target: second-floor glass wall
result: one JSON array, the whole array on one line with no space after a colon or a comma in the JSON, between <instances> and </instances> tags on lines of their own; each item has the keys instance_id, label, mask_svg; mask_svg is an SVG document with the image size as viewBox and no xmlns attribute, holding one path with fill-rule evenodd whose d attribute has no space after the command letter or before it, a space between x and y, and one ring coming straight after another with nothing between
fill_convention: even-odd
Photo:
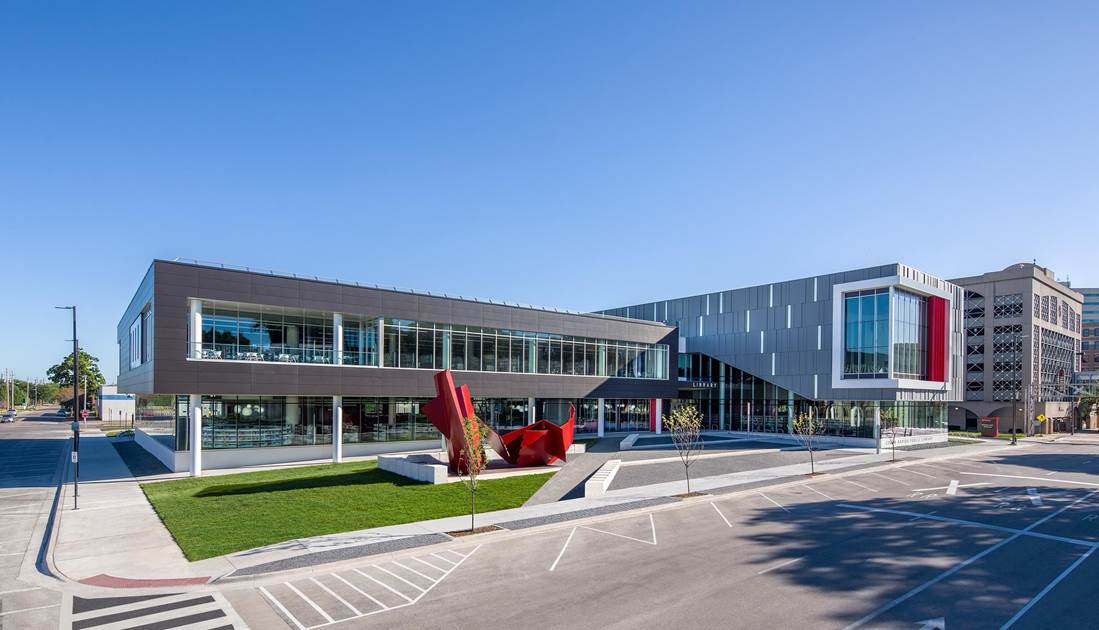
<instances>
[{"instance_id":1,"label":"second-floor glass wall","mask_svg":"<svg viewBox=\"0 0 1099 630\"><path fill-rule=\"evenodd\" d=\"M667 344L649 344L524 331L395 319L342 315L342 353L338 356L333 313L212 301L202 301L201 347L196 354L202 359L368 366L498 372L653 379L667 379L669 352Z\"/></svg>"}]
</instances>

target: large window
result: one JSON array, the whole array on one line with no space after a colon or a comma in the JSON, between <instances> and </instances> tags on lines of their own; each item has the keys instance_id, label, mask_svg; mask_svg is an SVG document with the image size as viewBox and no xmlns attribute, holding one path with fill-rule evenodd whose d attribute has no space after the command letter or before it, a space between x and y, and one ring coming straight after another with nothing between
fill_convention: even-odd
<instances>
[{"instance_id":1,"label":"large window","mask_svg":"<svg viewBox=\"0 0 1099 630\"><path fill-rule=\"evenodd\" d=\"M843 378L889 378L889 288L878 289L848 293L844 297L844 355Z\"/></svg>"},{"instance_id":2,"label":"large window","mask_svg":"<svg viewBox=\"0 0 1099 630\"><path fill-rule=\"evenodd\" d=\"M334 313L209 301L203 301L201 341L202 359L378 366L393 368L448 369L474 371L602 376L643 379L667 379L669 350L667 344L649 344L532 332L395 319L343 315L342 360L336 356ZM379 338L383 347L379 358Z\"/></svg>"},{"instance_id":3,"label":"large window","mask_svg":"<svg viewBox=\"0 0 1099 630\"><path fill-rule=\"evenodd\" d=\"M900 290L893 290L893 373L896 378L924 379L926 375L927 355L927 301L925 297Z\"/></svg>"}]
</instances>

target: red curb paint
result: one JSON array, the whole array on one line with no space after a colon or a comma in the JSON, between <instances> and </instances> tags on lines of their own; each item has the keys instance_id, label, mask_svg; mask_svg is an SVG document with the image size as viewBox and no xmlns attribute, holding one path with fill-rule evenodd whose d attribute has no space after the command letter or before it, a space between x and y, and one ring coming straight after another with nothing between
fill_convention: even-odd
<instances>
[{"instance_id":1,"label":"red curb paint","mask_svg":"<svg viewBox=\"0 0 1099 630\"><path fill-rule=\"evenodd\" d=\"M115 588L142 588L199 585L205 584L210 580L209 576L205 577L177 578L145 579L124 578L103 574L93 576L79 580L82 584L95 586Z\"/></svg>"}]
</instances>

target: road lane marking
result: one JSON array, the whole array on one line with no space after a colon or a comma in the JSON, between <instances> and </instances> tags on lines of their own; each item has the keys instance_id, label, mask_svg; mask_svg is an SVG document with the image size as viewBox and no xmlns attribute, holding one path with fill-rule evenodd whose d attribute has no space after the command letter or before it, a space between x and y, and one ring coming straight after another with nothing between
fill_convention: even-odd
<instances>
[{"instance_id":1,"label":"road lane marking","mask_svg":"<svg viewBox=\"0 0 1099 630\"><path fill-rule=\"evenodd\" d=\"M853 630L864 625L886 611L922 592L928 588L1022 536L1027 535L1040 535L1031 530L1064 512L1084 500L1091 497L1097 490L1093 490L1086 495L1033 523L1026 528L972 556L928 581L886 604L844 628L844 630ZM879 511L892 512L892 510L884 510L877 508L862 508L858 506L849 506L855 509L865 509ZM1096 543L1080 541L1094 551ZM955 521L959 519L944 519L940 517L928 517L937 520L946 520ZM1000 529L1006 529L993 526L985 526Z\"/></svg>"},{"instance_id":2,"label":"road lane marking","mask_svg":"<svg viewBox=\"0 0 1099 630\"><path fill-rule=\"evenodd\" d=\"M789 514L790 510L789 509L769 497L761 492L756 492L761 496L773 504L782 509Z\"/></svg>"},{"instance_id":3,"label":"road lane marking","mask_svg":"<svg viewBox=\"0 0 1099 630\"><path fill-rule=\"evenodd\" d=\"M803 559L803 557L798 557L778 564L757 572L757 575L761 575L786 566L790 565L799 561Z\"/></svg>"},{"instance_id":4,"label":"road lane marking","mask_svg":"<svg viewBox=\"0 0 1099 630\"><path fill-rule=\"evenodd\" d=\"M0 595L4 595L39 590L43 587L28 587L30 588L11 589L13 590L0 591Z\"/></svg>"},{"instance_id":5,"label":"road lane marking","mask_svg":"<svg viewBox=\"0 0 1099 630\"><path fill-rule=\"evenodd\" d=\"M911 518L909 521L910 522L918 520L924 516L922 515ZM927 517L937 513L937 511L934 511L926 513Z\"/></svg>"},{"instance_id":6,"label":"road lane marking","mask_svg":"<svg viewBox=\"0 0 1099 630\"><path fill-rule=\"evenodd\" d=\"M1005 630L1009 628L1031 608L1055 587L1095 551L1096 547L1094 545L1083 554L1060 574L1049 583L1022 608L1005 623L1001 626L1001 630Z\"/></svg>"},{"instance_id":7,"label":"road lane marking","mask_svg":"<svg viewBox=\"0 0 1099 630\"><path fill-rule=\"evenodd\" d=\"M725 516L716 505L715 503L711 502L711 505L725 523L730 529L732 526L728 519Z\"/></svg>"},{"instance_id":8,"label":"road lane marking","mask_svg":"<svg viewBox=\"0 0 1099 630\"><path fill-rule=\"evenodd\" d=\"M550 572L554 571L556 567L563 555L569 544L570 544L577 529L575 526L571 531L559 553L553 563L549 569Z\"/></svg>"},{"instance_id":9,"label":"road lane marking","mask_svg":"<svg viewBox=\"0 0 1099 630\"><path fill-rule=\"evenodd\" d=\"M951 480L947 489L946 494L951 495L956 495L958 487L959 481L955 479Z\"/></svg>"},{"instance_id":10,"label":"road lane marking","mask_svg":"<svg viewBox=\"0 0 1099 630\"><path fill-rule=\"evenodd\" d=\"M826 499L834 501L836 499L821 491L807 484L805 487L818 494L826 498Z\"/></svg>"}]
</instances>

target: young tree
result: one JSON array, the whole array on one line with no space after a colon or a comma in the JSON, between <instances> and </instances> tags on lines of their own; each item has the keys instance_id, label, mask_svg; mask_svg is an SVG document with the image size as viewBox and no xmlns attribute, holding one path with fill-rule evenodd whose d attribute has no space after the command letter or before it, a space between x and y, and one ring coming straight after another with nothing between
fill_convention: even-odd
<instances>
[{"instance_id":1,"label":"young tree","mask_svg":"<svg viewBox=\"0 0 1099 630\"><path fill-rule=\"evenodd\" d=\"M97 358L80 349L79 354L79 371L81 391L85 391L85 376L86 378L86 386L90 400L104 383L105 379L100 370ZM49 368L47 372L48 379L59 386L72 388L73 383L73 374L72 355L67 353L60 363Z\"/></svg>"},{"instance_id":2,"label":"young tree","mask_svg":"<svg viewBox=\"0 0 1099 630\"><path fill-rule=\"evenodd\" d=\"M1078 404L1078 410L1079 418L1085 425L1089 424L1092 411L1099 403L1099 386L1093 385L1079 395Z\"/></svg>"},{"instance_id":3,"label":"young tree","mask_svg":"<svg viewBox=\"0 0 1099 630\"><path fill-rule=\"evenodd\" d=\"M800 414L793 419L793 433L808 451L810 456L811 470L811 475L815 475L815 455L816 437L822 433L824 424L822 419L818 418L812 409L810 412Z\"/></svg>"},{"instance_id":4,"label":"young tree","mask_svg":"<svg viewBox=\"0 0 1099 630\"><path fill-rule=\"evenodd\" d=\"M488 442L489 430L475 415L471 416L462 420L463 435L465 444L459 456L460 460L457 469L462 480L470 494L471 500L471 533L475 528L475 499L479 476L487 466L487 457L484 446Z\"/></svg>"},{"instance_id":5,"label":"young tree","mask_svg":"<svg viewBox=\"0 0 1099 630\"><path fill-rule=\"evenodd\" d=\"M702 416L698 409L693 405L683 405L673 409L669 416L664 416L663 423L671 434L672 440L684 466L687 490L687 494L691 493L690 487L689 468L693 461L693 457L704 448L701 440Z\"/></svg>"},{"instance_id":6,"label":"young tree","mask_svg":"<svg viewBox=\"0 0 1099 630\"><path fill-rule=\"evenodd\" d=\"M896 441L899 429L899 423L895 417L891 414L883 411L880 417L880 434L889 437L892 453L892 461L895 461L895 453Z\"/></svg>"}]
</instances>

